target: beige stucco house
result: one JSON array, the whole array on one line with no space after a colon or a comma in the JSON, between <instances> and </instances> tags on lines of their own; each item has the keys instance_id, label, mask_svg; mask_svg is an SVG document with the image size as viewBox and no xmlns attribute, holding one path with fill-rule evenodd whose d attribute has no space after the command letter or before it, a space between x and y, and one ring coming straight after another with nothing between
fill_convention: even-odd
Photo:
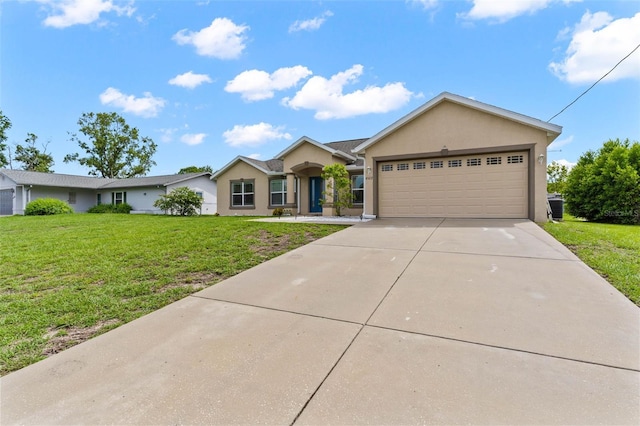
<instances>
[{"instance_id":1,"label":"beige stucco house","mask_svg":"<svg viewBox=\"0 0 640 426\"><path fill-rule=\"evenodd\" d=\"M291 209L293 214L335 214L330 203L320 204L325 184L319 176L323 166L337 162L345 165L350 172L356 204L345 214L372 217L451 217L474 218L526 218L537 221L547 220L546 173L546 147L561 134L562 127L517 113L446 92L439 95L370 138L322 144L307 137L302 137L271 160L261 161L239 156L214 174L218 190L218 212L223 215L270 215L276 206Z\"/></svg>"}]
</instances>

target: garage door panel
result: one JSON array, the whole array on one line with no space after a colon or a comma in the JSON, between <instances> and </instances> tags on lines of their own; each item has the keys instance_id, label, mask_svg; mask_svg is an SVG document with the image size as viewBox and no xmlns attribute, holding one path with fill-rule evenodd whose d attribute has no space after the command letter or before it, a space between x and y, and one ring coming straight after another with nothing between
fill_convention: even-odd
<instances>
[{"instance_id":1,"label":"garage door panel","mask_svg":"<svg viewBox=\"0 0 640 426\"><path fill-rule=\"evenodd\" d=\"M452 157L442 162L443 168L430 168L431 159L409 161L409 170L397 170L397 162L380 163L378 186L378 198L379 216L384 217L483 217L526 218L528 214L528 169L527 152ZM506 158L512 155L523 155L523 162L511 164ZM467 166L467 159L479 159L481 166ZM413 163L425 162L426 169L412 169ZM391 171L381 172L385 164L393 166ZM461 164L461 167L450 167L449 164Z\"/></svg>"}]
</instances>

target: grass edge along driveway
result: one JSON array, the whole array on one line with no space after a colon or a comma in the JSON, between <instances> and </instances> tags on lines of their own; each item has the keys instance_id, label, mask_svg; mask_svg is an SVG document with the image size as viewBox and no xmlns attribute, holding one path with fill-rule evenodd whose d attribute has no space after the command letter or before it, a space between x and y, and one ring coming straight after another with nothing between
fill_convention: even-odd
<instances>
[{"instance_id":1,"label":"grass edge along driveway","mask_svg":"<svg viewBox=\"0 0 640 426\"><path fill-rule=\"evenodd\" d=\"M16 216L0 218L0 375L7 374L140 317L274 257L345 228L341 225L323 225L310 223L262 222L249 221L247 217L179 217L146 215L90 214L73 214L41 217Z\"/></svg>"},{"instance_id":2,"label":"grass edge along driveway","mask_svg":"<svg viewBox=\"0 0 640 426\"><path fill-rule=\"evenodd\" d=\"M555 223L549 222L542 224L543 228L580 258L584 262L598 273L634 303L640 307L640 225L621 225L587 222L565 214L563 221Z\"/></svg>"}]
</instances>

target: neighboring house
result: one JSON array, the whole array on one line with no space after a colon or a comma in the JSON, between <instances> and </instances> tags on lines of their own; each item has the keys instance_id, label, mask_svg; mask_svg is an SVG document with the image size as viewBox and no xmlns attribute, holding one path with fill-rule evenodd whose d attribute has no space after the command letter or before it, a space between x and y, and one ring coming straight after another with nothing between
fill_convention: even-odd
<instances>
[{"instance_id":1,"label":"neighboring house","mask_svg":"<svg viewBox=\"0 0 640 426\"><path fill-rule=\"evenodd\" d=\"M114 204L127 203L131 205L134 213L163 213L152 205L160 195L167 194L176 187L187 186L203 197L202 214L216 214L216 184L210 179L212 174L208 172L122 179L111 179L81 176L2 169L0 173L0 215L23 214L26 206L30 201L40 198L55 198L65 201L77 212L85 212L90 208L98 204Z\"/></svg>"},{"instance_id":2,"label":"neighboring house","mask_svg":"<svg viewBox=\"0 0 640 426\"><path fill-rule=\"evenodd\" d=\"M239 156L213 175L218 184L219 214L269 215L275 207L290 208L294 214L333 214L332 206L319 204L325 184L319 176L323 166L337 162L345 164L351 175L357 202L352 210L345 213L373 217L450 217L473 218L526 218L537 221L547 220L546 167L547 146L561 134L562 127L467 98L444 92L368 139L322 144L306 137L300 139L269 161L261 161Z\"/></svg>"}]
</instances>

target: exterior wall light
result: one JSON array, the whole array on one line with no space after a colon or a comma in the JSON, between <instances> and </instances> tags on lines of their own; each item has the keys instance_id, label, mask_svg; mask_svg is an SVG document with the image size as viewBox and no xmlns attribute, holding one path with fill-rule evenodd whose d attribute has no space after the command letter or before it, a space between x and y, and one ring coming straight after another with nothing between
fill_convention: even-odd
<instances>
[{"instance_id":1,"label":"exterior wall light","mask_svg":"<svg viewBox=\"0 0 640 426\"><path fill-rule=\"evenodd\" d=\"M539 164L541 165L543 164L545 159L545 155L544 154L540 154L537 159Z\"/></svg>"}]
</instances>

